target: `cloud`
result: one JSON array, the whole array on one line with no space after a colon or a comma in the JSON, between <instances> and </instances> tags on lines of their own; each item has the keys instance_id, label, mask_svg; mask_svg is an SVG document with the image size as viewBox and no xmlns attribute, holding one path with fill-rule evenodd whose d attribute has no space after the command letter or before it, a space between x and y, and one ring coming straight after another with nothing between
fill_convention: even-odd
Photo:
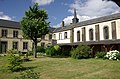
<instances>
[{"instance_id":1,"label":"cloud","mask_svg":"<svg viewBox=\"0 0 120 79\"><path fill-rule=\"evenodd\" d=\"M38 5L46 5L51 3L55 1L53 0L32 0L33 3L38 3Z\"/></svg>"},{"instance_id":2,"label":"cloud","mask_svg":"<svg viewBox=\"0 0 120 79\"><path fill-rule=\"evenodd\" d=\"M75 2L74 3L70 5L70 9L68 11L72 13L73 13L73 8L76 8L77 10L78 15L83 16L87 16L92 17L90 16L94 17L92 16L99 16L97 17L108 15L115 13L117 12L115 11L120 12L120 9L114 2L110 1L94 0L85 0L85 2L84 2L81 0L75 0Z\"/></svg>"},{"instance_id":3,"label":"cloud","mask_svg":"<svg viewBox=\"0 0 120 79\"><path fill-rule=\"evenodd\" d=\"M4 14L3 12L0 12L0 19L11 20L13 20L15 17L14 16L12 17L9 16Z\"/></svg>"},{"instance_id":4,"label":"cloud","mask_svg":"<svg viewBox=\"0 0 120 79\"><path fill-rule=\"evenodd\" d=\"M62 20L65 22L65 26L70 25L72 22L72 20L74 16L68 16ZM83 21L91 19L96 18L96 16L92 17L86 16L81 16L77 15L78 19L81 21ZM62 22L59 23L59 24L52 26L55 27L61 27Z\"/></svg>"},{"instance_id":5,"label":"cloud","mask_svg":"<svg viewBox=\"0 0 120 79\"><path fill-rule=\"evenodd\" d=\"M74 0L74 4L73 2L70 6L69 4L69 10L67 11L73 14L74 13L73 10L74 8L77 9L77 16L81 22L82 21L83 21L99 17L108 15L118 13L120 12L120 8L116 5L118 4L113 3L115 2L109 1L95 0ZM65 22L65 25L68 25L73 22L72 21L73 16L68 16L62 20L66 21ZM59 26L59 28L61 23L58 24L54 26L57 27Z\"/></svg>"}]
</instances>

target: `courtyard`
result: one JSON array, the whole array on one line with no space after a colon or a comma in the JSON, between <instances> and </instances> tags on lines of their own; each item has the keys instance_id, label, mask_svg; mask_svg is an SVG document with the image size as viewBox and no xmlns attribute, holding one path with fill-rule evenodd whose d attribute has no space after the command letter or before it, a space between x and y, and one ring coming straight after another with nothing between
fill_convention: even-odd
<instances>
[{"instance_id":1,"label":"courtyard","mask_svg":"<svg viewBox=\"0 0 120 79\"><path fill-rule=\"evenodd\" d=\"M24 62L22 65L27 68L29 68L33 70L38 73L40 73L40 79L119 79L120 77L120 61L112 60L94 59L96 58L87 59L83 59L77 60L69 57L67 58L56 58L40 56L37 58L30 57L31 61L27 62ZM6 68L7 62L7 56L1 56L0 59L0 79L12 79L16 76L20 76L20 73L23 71L19 72L12 72L6 69L8 68Z\"/></svg>"}]
</instances>

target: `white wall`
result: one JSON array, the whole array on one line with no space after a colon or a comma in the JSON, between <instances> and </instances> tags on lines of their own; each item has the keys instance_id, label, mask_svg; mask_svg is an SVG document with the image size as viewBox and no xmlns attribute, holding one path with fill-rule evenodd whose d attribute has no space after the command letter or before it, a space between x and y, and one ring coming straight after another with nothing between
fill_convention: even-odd
<instances>
[{"instance_id":1,"label":"white wall","mask_svg":"<svg viewBox=\"0 0 120 79\"><path fill-rule=\"evenodd\" d=\"M120 39L120 19L118 20L114 20L105 22L93 24L85 26L79 27L74 28L74 42L77 42L77 31L80 31L80 42L82 42L82 28L85 27L86 31L86 41L90 41L89 38L89 30L92 29L93 29L93 41L96 41L95 32L95 25L98 25L99 24L99 28L100 40L111 40L112 38L112 31L111 22L116 21L116 31L117 39ZM103 28L106 26L108 26L109 32L109 39L104 39L103 30Z\"/></svg>"},{"instance_id":2,"label":"white wall","mask_svg":"<svg viewBox=\"0 0 120 79\"><path fill-rule=\"evenodd\" d=\"M119 38L120 40L120 20L119 18L116 22L116 29L117 35L116 35L118 40Z\"/></svg>"},{"instance_id":3,"label":"white wall","mask_svg":"<svg viewBox=\"0 0 120 79\"><path fill-rule=\"evenodd\" d=\"M53 35L56 34L56 36L57 44L68 43L70 43L70 30L66 30L68 31L56 32L58 33L53 33ZM64 38L64 33L67 32L67 39ZM62 39L59 39L59 33L63 34L62 35Z\"/></svg>"}]
</instances>

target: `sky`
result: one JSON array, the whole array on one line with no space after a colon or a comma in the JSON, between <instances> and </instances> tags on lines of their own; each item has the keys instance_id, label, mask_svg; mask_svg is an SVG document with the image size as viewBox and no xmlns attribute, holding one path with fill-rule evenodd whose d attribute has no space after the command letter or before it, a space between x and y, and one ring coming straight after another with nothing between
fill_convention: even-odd
<instances>
[{"instance_id":1,"label":"sky","mask_svg":"<svg viewBox=\"0 0 120 79\"><path fill-rule=\"evenodd\" d=\"M25 16L24 14L29 8L29 6L33 6L35 2L36 3L40 4L39 5L39 9L45 9L47 13L49 18L48 21L50 22L50 26L53 27L59 27L61 26L61 22L64 21L65 23L65 25L70 25L68 24L72 23L73 13L73 9L75 8L77 12L77 17L78 17L80 22L83 21L104 16L113 14L118 13L120 12L120 7L116 6L118 5L111 1L109 1L103 0L105 1L99 0L0 0L0 19L10 20L19 22L21 21L23 16Z\"/></svg>"}]
</instances>

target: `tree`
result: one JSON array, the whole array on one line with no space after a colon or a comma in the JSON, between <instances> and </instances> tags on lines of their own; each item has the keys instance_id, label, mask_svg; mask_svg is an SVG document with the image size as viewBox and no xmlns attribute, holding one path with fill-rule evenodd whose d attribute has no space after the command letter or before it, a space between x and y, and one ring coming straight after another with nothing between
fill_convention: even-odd
<instances>
[{"instance_id":1,"label":"tree","mask_svg":"<svg viewBox=\"0 0 120 79\"><path fill-rule=\"evenodd\" d=\"M120 8L120 0L106 0L108 1L112 1L115 2ZM103 1L104 1L105 0L103 0Z\"/></svg>"},{"instance_id":2,"label":"tree","mask_svg":"<svg viewBox=\"0 0 120 79\"><path fill-rule=\"evenodd\" d=\"M38 4L37 3L33 5L33 7L30 6L28 11L25 11L25 15L22 19L21 22L23 34L23 37L33 40L34 46L34 57L37 58L37 46L38 38L41 38L43 34L44 35L48 33L49 22L47 22L48 16L48 15L45 10L40 9L42 10L40 10ZM39 42L41 41L40 39Z\"/></svg>"}]
</instances>

